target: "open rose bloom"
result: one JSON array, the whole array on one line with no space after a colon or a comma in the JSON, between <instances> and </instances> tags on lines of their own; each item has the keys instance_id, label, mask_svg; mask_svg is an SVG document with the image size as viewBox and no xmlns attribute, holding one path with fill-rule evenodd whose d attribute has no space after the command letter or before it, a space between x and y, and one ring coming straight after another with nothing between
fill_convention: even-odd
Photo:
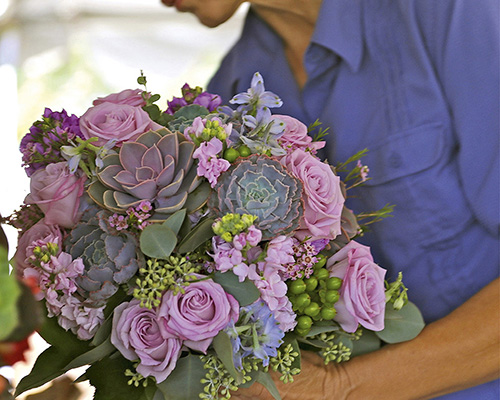
<instances>
[{"instance_id":1,"label":"open rose bloom","mask_svg":"<svg viewBox=\"0 0 500 400\"><path fill-rule=\"evenodd\" d=\"M185 84L164 111L156 103L160 96L138 89L127 89L97 98L81 117L47 109L22 141L23 164L31 179L30 192L20 210L6 220L21 231L14 260L16 277L24 281L43 304L46 324L42 329L51 346L41 358L59 360L36 368L19 384L18 395L75 367L88 366L84 376L96 387L96 397L163 400L224 399L241 385L258 380L272 386L268 371L276 371L286 382L299 372L301 347L313 348L325 362L342 362L374 345L363 346L365 330L390 344L416 336L423 325L416 310L407 307L406 289L401 281L385 283L385 270L376 264L368 248L354 240L364 232L355 215L362 211L346 208L347 192L366 181L366 169L358 162L362 152L337 168L320 159L319 151L326 143L314 139L308 127L291 116L271 113L282 104L280 97L266 90L260 73L253 75L250 88L223 105L219 96ZM397 312L398 329L385 322Z\"/></svg>"}]
</instances>

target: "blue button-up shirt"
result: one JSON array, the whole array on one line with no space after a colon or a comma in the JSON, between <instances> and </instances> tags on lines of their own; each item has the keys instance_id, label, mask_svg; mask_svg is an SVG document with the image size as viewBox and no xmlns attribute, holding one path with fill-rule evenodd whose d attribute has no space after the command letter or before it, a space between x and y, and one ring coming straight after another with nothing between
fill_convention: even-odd
<instances>
[{"instance_id":1,"label":"blue button-up shirt","mask_svg":"<svg viewBox=\"0 0 500 400\"><path fill-rule=\"evenodd\" d=\"M499 275L499 10L497 0L324 0L312 39L304 58L309 80L301 91L297 85L287 62L281 39L250 10L241 38L223 61L207 89L221 94L226 101L239 92L246 90L255 70L263 75L266 88L280 95L285 105L276 112L291 115L309 124L319 118L331 132L327 139L326 157L334 164L365 148L370 151L362 163L369 165L371 180L348 201L348 206L358 212L378 209L388 203L397 205L392 217L372 225L372 229L360 241L370 246L378 263L389 270L393 278L401 270L412 301L420 307L427 322L442 318ZM448 399L499 399L498 381L444 397Z\"/></svg>"}]
</instances>

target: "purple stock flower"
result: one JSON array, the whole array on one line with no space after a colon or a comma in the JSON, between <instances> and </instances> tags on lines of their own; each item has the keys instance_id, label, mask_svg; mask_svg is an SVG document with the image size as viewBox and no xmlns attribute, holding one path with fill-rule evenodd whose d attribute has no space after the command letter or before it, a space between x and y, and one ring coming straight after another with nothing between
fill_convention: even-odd
<instances>
[{"instance_id":1,"label":"purple stock flower","mask_svg":"<svg viewBox=\"0 0 500 400\"><path fill-rule=\"evenodd\" d=\"M23 155L22 160L28 176L30 176L37 170L43 168L47 165L65 160L61 153L61 146L70 145L75 137L83 137L79 127L79 118L74 115L68 115L66 111L54 112L50 109L46 107L42 119L35 122L26 135L22 139L20 145L20 150Z\"/></svg>"}]
</instances>

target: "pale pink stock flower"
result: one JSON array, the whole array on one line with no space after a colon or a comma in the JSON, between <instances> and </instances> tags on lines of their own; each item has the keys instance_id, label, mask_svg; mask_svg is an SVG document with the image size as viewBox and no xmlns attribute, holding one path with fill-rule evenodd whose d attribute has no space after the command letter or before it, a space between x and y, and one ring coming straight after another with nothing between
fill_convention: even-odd
<instances>
[{"instance_id":1,"label":"pale pink stock flower","mask_svg":"<svg viewBox=\"0 0 500 400\"><path fill-rule=\"evenodd\" d=\"M199 160L197 171L198 176L202 176L208 179L212 188L216 186L217 180L222 172L226 171L231 165L228 160L216 158L223 148L223 144L219 139L214 137L208 142L202 142L193 154L193 157Z\"/></svg>"}]
</instances>

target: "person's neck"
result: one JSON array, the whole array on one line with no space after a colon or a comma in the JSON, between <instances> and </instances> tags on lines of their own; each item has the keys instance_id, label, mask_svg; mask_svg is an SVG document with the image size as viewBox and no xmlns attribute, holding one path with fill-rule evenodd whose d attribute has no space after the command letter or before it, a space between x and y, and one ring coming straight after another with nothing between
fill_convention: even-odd
<instances>
[{"instance_id":1,"label":"person's neck","mask_svg":"<svg viewBox=\"0 0 500 400\"><path fill-rule=\"evenodd\" d=\"M300 88L304 86L307 80L307 74L303 62L303 57L312 37L322 0L312 0L305 2L302 0L278 0L270 3L266 0L266 5L256 4L252 6L255 12L274 29L284 42L285 52L289 64L296 81Z\"/></svg>"}]
</instances>

